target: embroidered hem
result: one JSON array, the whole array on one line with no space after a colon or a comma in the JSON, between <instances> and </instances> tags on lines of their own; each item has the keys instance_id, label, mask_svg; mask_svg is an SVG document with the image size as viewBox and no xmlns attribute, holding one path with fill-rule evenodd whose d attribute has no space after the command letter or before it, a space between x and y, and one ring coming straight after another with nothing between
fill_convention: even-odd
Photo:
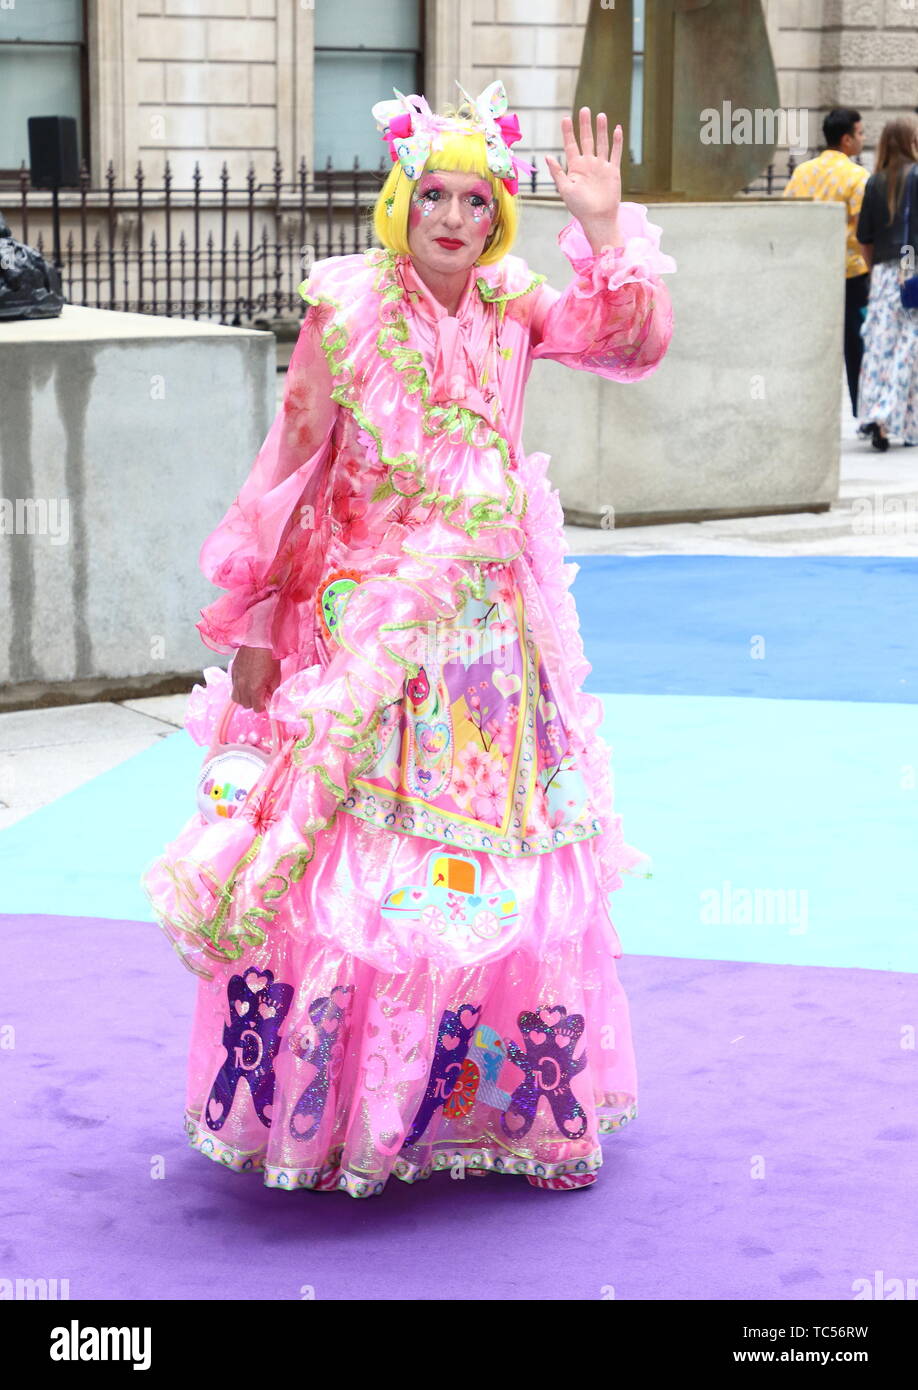
<instances>
[{"instance_id":1,"label":"embroidered hem","mask_svg":"<svg viewBox=\"0 0 918 1390\"><path fill-rule=\"evenodd\" d=\"M524 857L549 852L563 845L586 840L602 833L604 826L597 816L583 816L554 829L551 833L517 839L499 837L496 827L493 834L424 804L419 811L417 803L393 797L381 798L372 790L355 785L340 809L364 821L390 830L440 842L450 843L506 857Z\"/></svg>"},{"instance_id":2,"label":"embroidered hem","mask_svg":"<svg viewBox=\"0 0 918 1390\"><path fill-rule=\"evenodd\" d=\"M330 1190L337 1173L336 1188L357 1199L383 1194L388 1178L377 1179L339 1167L344 1146L336 1145L323 1165L302 1168L266 1165L261 1154L239 1150L201 1129L198 1117L185 1111L184 1128L193 1149L234 1172L261 1172L265 1186L285 1190ZM587 1155L554 1163L508 1154L507 1158L492 1155L480 1144L465 1151L445 1140L445 1147L437 1150L423 1165L399 1157L389 1174L408 1184L429 1178L434 1171L476 1170L514 1176L552 1177L598 1171L603 1163L602 1148L597 1145ZM615 1118L599 1116L598 1123L599 1133L610 1133L623 1128L637 1116L637 1105L631 1105L627 1111Z\"/></svg>"}]
</instances>

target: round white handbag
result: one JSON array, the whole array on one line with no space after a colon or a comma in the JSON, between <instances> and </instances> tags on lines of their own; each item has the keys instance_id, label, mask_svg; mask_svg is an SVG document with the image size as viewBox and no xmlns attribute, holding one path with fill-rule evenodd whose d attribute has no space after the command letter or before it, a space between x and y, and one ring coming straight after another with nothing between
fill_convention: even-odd
<instances>
[{"instance_id":1,"label":"round white handbag","mask_svg":"<svg viewBox=\"0 0 918 1390\"><path fill-rule=\"evenodd\" d=\"M232 738L228 730L234 714L243 707L230 700L223 712L197 781L197 807L206 820L213 822L236 816L282 745L283 736L275 720L270 721L270 737L266 738L251 730ZM245 712L252 723L252 711Z\"/></svg>"}]
</instances>

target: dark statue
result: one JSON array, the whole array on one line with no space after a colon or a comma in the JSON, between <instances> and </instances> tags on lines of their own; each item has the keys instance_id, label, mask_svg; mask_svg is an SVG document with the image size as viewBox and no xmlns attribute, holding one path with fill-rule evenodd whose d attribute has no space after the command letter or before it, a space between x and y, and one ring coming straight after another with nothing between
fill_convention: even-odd
<instances>
[{"instance_id":1,"label":"dark statue","mask_svg":"<svg viewBox=\"0 0 918 1390\"><path fill-rule=\"evenodd\" d=\"M36 250L14 239L1 211L0 214L0 320L47 318L59 316L65 300L59 272L54 266L42 258Z\"/></svg>"}]
</instances>

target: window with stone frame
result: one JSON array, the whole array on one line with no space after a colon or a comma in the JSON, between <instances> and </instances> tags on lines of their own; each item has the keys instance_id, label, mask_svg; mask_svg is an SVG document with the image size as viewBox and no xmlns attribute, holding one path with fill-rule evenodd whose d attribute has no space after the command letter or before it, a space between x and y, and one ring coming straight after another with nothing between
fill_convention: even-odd
<instances>
[{"instance_id":1,"label":"window with stone frame","mask_svg":"<svg viewBox=\"0 0 918 1390\"><path fill-rule=\"evenodd\" d=\"M335 177L351 177L356 158L362 171L373 171L390 166L390 156L369 114L373 103L393 97L393 87L406 94L423 91L424 55L424 0L349 0L345 3L315 5L314 58L314 167L319 177L330 167Z\"/></svg>"},{"instance_id":2,"label":"window with stone frame","mask_svg":"<svg viewBox=\"0 0 918 1390\"><path fill-rule=\"evenodd\" d=\"M85 0L19 0L12 4L0 4L0 92L3 98L0 125L0 180L9 185L17 181L22 166L29 168L28 118L34 116L70 116L77 120L79 154L88 160L89 115L87 45L87 5Z\"/></svg>"}]
</instances>

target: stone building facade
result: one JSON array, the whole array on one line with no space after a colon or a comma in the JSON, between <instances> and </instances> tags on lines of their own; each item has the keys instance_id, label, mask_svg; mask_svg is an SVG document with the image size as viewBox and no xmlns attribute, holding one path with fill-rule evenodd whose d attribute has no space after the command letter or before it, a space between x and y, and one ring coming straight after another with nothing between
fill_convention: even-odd
<instances>
[{"instance_id":1,"label":"stone building facade","mask_svg":"<svg viewBox=\"0 0 918 1390\"><path fill-rule=\"evenodd\" d=\"M284 163L314 156L312 90L315 8L292 0L125 0L124 6L100 6L100 11L122 11L123 60L136 76L124 86L136 103L116 129L100 130L99 155L121 142L127 167L167 146L179 166L197 158L206 166L220 150L232 172L252 158L261 162L276 145ZM561 117L571 111L589 0L435 0L425 6L425 91L434 106L455 97L454 79L474 94L500 75L527 138L521 147L530 159L559 150ZM762 0L779 82L780 105L808 110L811 153L821 146L821 118L835 104L856 105L863 113L867 139L864 160L868 165L884 120L918 107L918 0ZM163 137L163 121L174 138Z\"/></svg>"},{"instance_id":2,"label":"stone building facade","mask_svg":"<svg viewBox=\"0 0 918 1390\"><path fill-rule=\"evenodd\" d=\"M379 14L378 24L399 23L419 11L419 66L425 92L434 106L455 97L455 78L475 94L498 75L503 78L525 134L519 152L530 158L559 150L561 116L571 110L589 0L386 0L382 9L363 0L58 0L83 15L85 45L84 149L96 187L111 159L120 178L130 178L139 160L154 172L168 154L177 184L187 183L197 160L206 182L215 180L225 159L232 182L241 179L252 159L261 179L269 179L276 151L287 171L303 159L324 164L316 117L316 34L332 11L339 15L337 44L361 45L361 15ZM811 150L820 147L822 114L833 104L855 104L863 111L867 133L866 164L885 118L918 107L918 0L763 0L783 107L807 108ZM16 37L15 16L26 12L16 4L0 9L0 75L16 57L5 41ZM370 140L363 148L379 155L366 111Z\"/></svg>"},{"instance_id":3,"label":"stone building facade","mask_svg":"<svg viewBox=\"0 0 918 1390\"><path fill-rule=\"evenodd\" d=\"M67 296L76 303L230 322L272 322L302 309L296 290L312 259L369 246L373 179L358 189L348 177L358 145L362 168L388 168L390 157L369 116L371 102L387 97L396 71L401 91L422 90L436 109L456 97L455 80L474 95L500 76L525 135L516 152L538 165L538 193L556 196L542 156L561 153L560 123L574 99L590 0L44 0L42 7L0 0L0 83L8 121L0 130L0 205L15 235L50 258L53 230L50 191L19 192L25 114L49 114L50 101L31 89L43 58L27 69L23 40L42 35L35 18L56 14L60 32L83 37L70 54L80 81L69 102L81 118L81 153L89 163L90 185L83 211L71 190L62 197L61 262ZM833 104L855 104L863 114L868 140L861 160L869 169L883 121L918 107L918 0L762 0L783 109L806 112L807 154L820 149L822 116ZM700 0L610 0L605 8L649 20ZM300 161L313 173L326 167L327 143L337 141L336 179L298 186ZM788 150L777 150L772 193L780 193L786 175ZM168 158L173 189L167 214L162 174ZM245 183L251 164L256 174L251 208ZM105 182L110 163L116 189L110 201ZM665 189L639 201L671 201ZM228 194L224 208L220 175L225 164ZM196 165L200 169L201 199L192 188ZM730 94L735 108L744 104L740 91Z\"/></svg>"},{"instance_id":4,"label":"stone building facade","mask_svg":"<svg viewBox=\"0 0 918 1390\"><path fill-rule=\"evenodd\" d=\"M871 168L879 134L886 120L918 109L918 0L763 0L779 82L781 105L809 110L811 153L821 147L821 121L827 111L837 105L853 106L862 113L866 137L862 163Z\"/></svg>"}]
</instances>

